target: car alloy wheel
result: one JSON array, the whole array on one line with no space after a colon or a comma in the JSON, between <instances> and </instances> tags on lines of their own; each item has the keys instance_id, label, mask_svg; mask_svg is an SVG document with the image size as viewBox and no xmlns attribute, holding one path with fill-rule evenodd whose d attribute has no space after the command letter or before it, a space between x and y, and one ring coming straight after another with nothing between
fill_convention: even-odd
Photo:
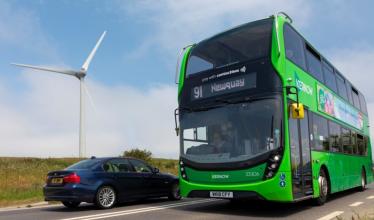
<instances>
[{"instance_id":1,"label":"car alloy wheel","mask_svg":"<svg viewBox=\"0 0 374 220\"><path fill-rule=\"evenodd\" d=\"M96 202L99 207L105 209L113 207L116 201L116 193L114 189L112 187L108 186L104 186L100 188L99 189L96 198L97 201Z\"/></svg>"}]
</instances>

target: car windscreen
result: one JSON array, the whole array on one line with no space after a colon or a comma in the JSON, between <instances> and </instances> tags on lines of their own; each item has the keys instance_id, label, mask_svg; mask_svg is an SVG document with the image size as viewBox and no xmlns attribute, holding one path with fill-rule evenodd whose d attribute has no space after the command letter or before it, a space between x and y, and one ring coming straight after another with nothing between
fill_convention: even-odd
<instances>
[{"instance_id":1,"label":"car windscreen","mask_svg":"<svg viewBox=\"0 0 374 220\"><path fill-rule=\"evenodd\" d=\"M101 162L101 160L99 159L86 159L88 160L83 160L72 165L66 168L65 170L69 170L86 169L91 169Z\"/></svg>"},{"instance_id":2,"label":"car windscreen","mask_svg":"<svg viewBox=\"0 0 374 220\"><path fill-rule=\"evenodd\" d=\"M273 19L265 19L263 20L257 21L246 24L225 32L203 41L197 44L192 50L188 60L187 69L187 76L207 70L218 68L245 61L268 56L270 51L272 23Z\"/></svg>"}]
</instances>

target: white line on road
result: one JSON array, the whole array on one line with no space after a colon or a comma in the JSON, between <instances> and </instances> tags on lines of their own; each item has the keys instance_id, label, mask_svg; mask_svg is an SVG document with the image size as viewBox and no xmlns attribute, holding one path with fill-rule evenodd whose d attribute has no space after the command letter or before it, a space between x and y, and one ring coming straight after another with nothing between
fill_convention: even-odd
<instances>
[{"instance_id":1,"label":"white line on road","mask_svg":"<svg viewBox=\"0 0 374 220\"><path fill-rule=\"evenodd\" d=\"M374 199L374 196L370 196L365 199Z\"/></svg>"},{"instance_id":2,"label":"white line on road","mask_svg":"<svg viewBox=\"0 0 374 220\"><path fill-rule=\"evenodd\" d=\"M197 204L211 202L216 200L208 199L203 199L205 200L200 200L187 202L183 202L166 205L149 207L142 208L129 210L114 212L99 214L83 216L61 219L64 220L83 220L81 219L89 220L93 220L107 218L120 216L132 214L141 213L145 212L161 210L170 208L177 207L192 205Z\"/></svg>"},{"instance_id":3,"label":"white line on road","mask_svg":"<svg viewBox=\"0 0 374 220\"><path fill-rule=\"evenodd\" d=\"M329 220L334 218L344 213L343 211L337 211L333 212L318 219L316 220Z\"/></svg>"},{"instance_id":4,"label":"white line on road","mask_svg":"<svg viewBox=\"0 0 374 220\"><path fill-rule=\"evenodd\" d=\"M348 206L355 207L356 207L364 203L362 202L356 202L351 204Z\"/></svg>"}]
</instances>

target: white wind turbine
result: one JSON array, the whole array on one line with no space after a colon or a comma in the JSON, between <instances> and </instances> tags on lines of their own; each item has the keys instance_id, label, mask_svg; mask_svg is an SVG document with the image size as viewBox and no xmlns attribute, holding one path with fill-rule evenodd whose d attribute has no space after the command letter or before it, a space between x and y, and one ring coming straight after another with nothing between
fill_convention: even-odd
<instances>
[{"instance_id":1,"label":"white wind turbine","mask_svg":"<svg viewBox=\"0 0 374 220\"><path fill-rule=\"evenodd\" d=\"M39 70L58 73L64 74L76 77L80 80L80 113L79 136L79 157L84 157L86 144L85 123L85 101L84 90L86 89L84 79L87 74L88 68L97 50L106 34L105 30L82 66L80 70L71 70L58 68L54 68L41 66L28 65L24 64L12 63L12 65Z\"/></svg>"}]
</instances>

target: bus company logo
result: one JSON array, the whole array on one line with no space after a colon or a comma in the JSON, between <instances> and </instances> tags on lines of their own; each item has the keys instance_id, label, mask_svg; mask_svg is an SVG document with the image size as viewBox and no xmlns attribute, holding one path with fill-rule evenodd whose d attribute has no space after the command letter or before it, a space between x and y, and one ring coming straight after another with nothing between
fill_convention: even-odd
<instances>
[{"instance_id":1,"label":"bus company logo","mask_svg":"<svg viewBox=\"0 0 374 220\"><path fill-rule=\"evenodd\" d=\"M301 91L306 93L310 95L314 94L313 93L313 88L310 86L306 84L302 81L299 78L296 72L294 73L295 77L296 87Z\"/></svg>"},{"instance_id":2,"label":"bus company logo","mask_svg":"<svg viewBox=\"0 0 374 220\"><path fill-rule=\"evenodd\" d=\"M212 93L217 92L225 91L226 90L230 90L236 88L244 87L245 85L245 80L246 79L242 78L240 79L239 79L227 82L219 83L213 83L211 86L211 91Z\"/></svg>"},{"instance_id":3,"label":"bus company logo","mask_svg":"<svg viewBox=\"0 0 374 220\"><path fill-rule=\"evenodd\" d=\"M215 174L210 177L213 179L228 179L229 177L229 175L223 174Z\"/></svg>"}]
</instances>

